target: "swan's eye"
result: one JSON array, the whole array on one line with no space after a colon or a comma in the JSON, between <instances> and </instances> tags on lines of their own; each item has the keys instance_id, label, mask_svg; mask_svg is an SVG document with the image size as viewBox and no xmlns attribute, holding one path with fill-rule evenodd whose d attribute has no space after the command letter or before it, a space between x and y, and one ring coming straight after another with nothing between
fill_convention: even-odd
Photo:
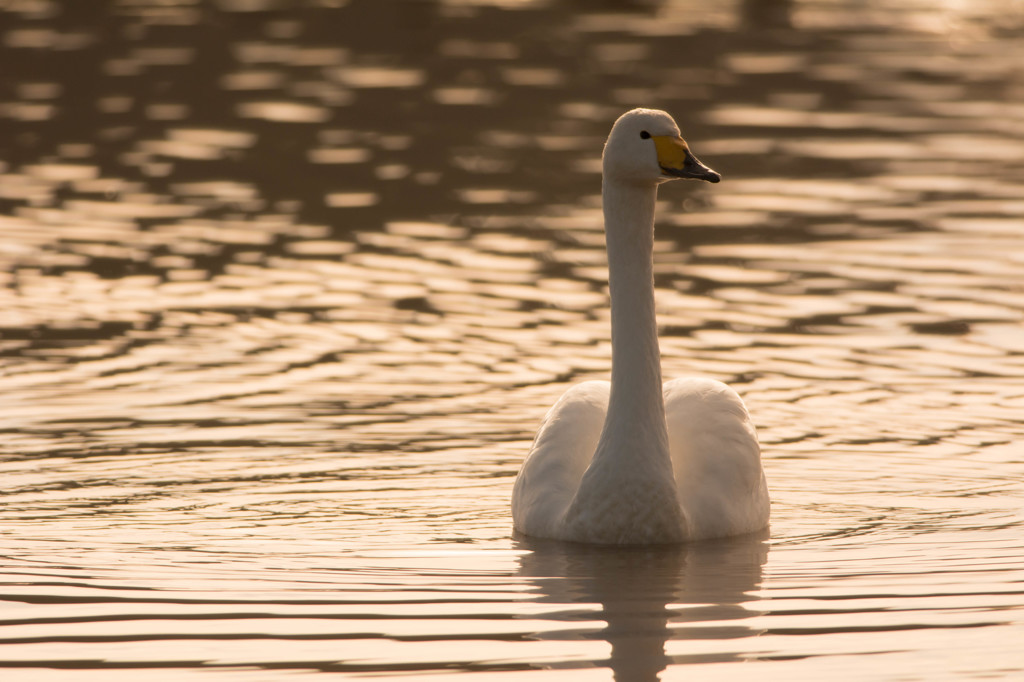
<instances>
[{"instance_id":1,"label":"swan's eye","mask_svg":"<svg viewBox=\"0 0 1024 682\"><path fill-rule=\"evenodd\" d=\"M640 137L643 139L649 139L651 136L649 132L645 130L640 132Z\"/></svg>"}]
</instances>

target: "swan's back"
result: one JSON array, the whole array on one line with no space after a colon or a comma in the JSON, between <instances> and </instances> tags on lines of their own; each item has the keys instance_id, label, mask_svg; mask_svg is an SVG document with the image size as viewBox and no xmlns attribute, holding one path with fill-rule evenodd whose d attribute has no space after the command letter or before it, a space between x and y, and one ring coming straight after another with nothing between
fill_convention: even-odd
<instances>
[{"instance_id":1,"label":"swan's back","mask_svg":"<svg viewBox=\"0 0 1024 682\"><path fill-rule=\"evenodd\" d=\"M768 524L770 503L755 428L740 397L724 383L708 379L690 378L670 381L664 385L665 407L673 472L682 506L689 523L692 540L742 534L760 530Z\"/></svg>"},{"instance_id":2,"label":"swan's back","mask_svg":"<svg viewBox=\"0 0 1024 682\"><path fill-rule=\"evenodd\" d=\"M740 397L726 385L712 379L688 379L672 380L663 385L672 471L678 497L667 504L680 504L682 514L666 508L664 517L681 526L672 532L660 530L661 542L732 536L762 530L769 522L769 499L754 426ZM567 511L580 490L581 481L593 460L607 412L610 385L603 381L588 381L570 388L550 410L541 427L513 489L512 510L515 529L529 536L594 542L593 533L578 522L567 525ZM602 524L611 527L638 522L630 517L628 504L613 515L596 502L589 511L608 517ZM604 481L602 501L610 504L630 481ZM617 544L658 541L640 535L603 541ZM640 497L649 499L652 489Z\"/></svg>"},{"instance_id":3,"label":"swan's back","mask_svg":"<svg viewBox=\"0 0 1024 682\"><path fill-rule=\"evenodd\" d=\"M512 496L512 515L515 529L528 535L544 538L561 538L561 523L596 449L607 412L610 384L605 381L588 381L570 387L549 411L538 432L530 452L514 485Z\"/></svg>"}]
</instances>

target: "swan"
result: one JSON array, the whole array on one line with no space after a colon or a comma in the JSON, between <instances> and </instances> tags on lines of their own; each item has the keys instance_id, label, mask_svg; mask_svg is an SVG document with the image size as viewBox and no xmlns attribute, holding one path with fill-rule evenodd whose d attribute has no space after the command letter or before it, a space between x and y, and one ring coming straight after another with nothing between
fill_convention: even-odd
<instances>
[{"instance_id":1,"label":"swan","mask_svg":"<svg viewBox=\"0 0 1024 682\"><path fill-rule=\"evenodd\" d=\"M653 225L658 184L677 178L691 178L717 183L722 177L694 157L671 115L661 110L635 109L623 114L614 124L604 148L602 196L609 270L612 353L611 381L587 381L571 387L548 412L514 484L511 503L514 529L527 536L597 544L667 544L752 533L768 526L770 502L756 432L744 403L734 390L716 380L696 378L678 379L662 384L653 286Z\"/></svg>"}]
</instances>

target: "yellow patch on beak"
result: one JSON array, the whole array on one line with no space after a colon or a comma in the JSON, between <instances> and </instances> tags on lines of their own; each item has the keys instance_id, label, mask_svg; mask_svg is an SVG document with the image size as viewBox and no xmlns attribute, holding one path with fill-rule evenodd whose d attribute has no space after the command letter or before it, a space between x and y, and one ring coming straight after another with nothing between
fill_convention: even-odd
<instances>
[{"instance_id":1,"label":"yellow patch on beak","mask_svg":"<svg viewBox=\"0 0 1024 682\"><path fill-rule=\"evenodd\" d=\"M687 143L679 136L669 136L652 136L651 138L655 145L659 165L663 168L673 170L682 170L687 158L689 151Z\"/></svg>"},{"instance_id":2,"label":"yellow patch on beak","mask_svg":"<svg viewBox=\"0 0 1024 682\"><path fill-rule=\"evenodd\" d=\"M686 142L680 136L652 136L663 177L668 178L687 178L703 180L714 184L721 180L721 175L706 166L697 159L690 150Z\"/></svg>"}]
</instances>

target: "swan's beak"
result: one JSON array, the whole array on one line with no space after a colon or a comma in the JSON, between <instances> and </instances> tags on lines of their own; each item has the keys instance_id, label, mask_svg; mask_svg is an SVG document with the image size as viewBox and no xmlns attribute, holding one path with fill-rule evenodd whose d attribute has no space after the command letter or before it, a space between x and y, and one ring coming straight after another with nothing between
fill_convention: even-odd
<instances>
[{"instance_id":1,"label":"swan's beak","mask_svg":"<svg viewBox=\"0 0 1024 682\"><path fill-rule=\"evenodd\" d=\"M663 175L672 178L690 178L703 180L713 183L721 181L721 175L703 164L690 151L686 142L680 137L675 137L667 136L651 136L656 148L659 165Z\"/></svg>"}]
</instances>

